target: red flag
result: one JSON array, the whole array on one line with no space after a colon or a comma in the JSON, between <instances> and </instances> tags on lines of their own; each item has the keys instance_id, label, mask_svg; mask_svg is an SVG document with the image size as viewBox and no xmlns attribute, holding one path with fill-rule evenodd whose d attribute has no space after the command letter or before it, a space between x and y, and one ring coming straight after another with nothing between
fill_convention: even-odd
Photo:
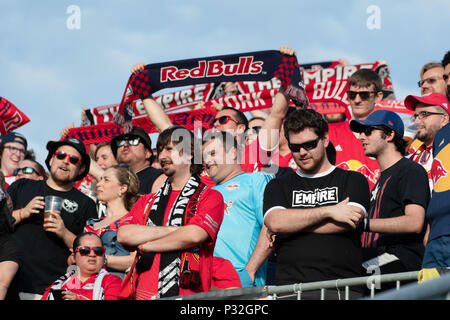
<instances>
[{"instance_id":1,"label":"red flag","mask_svg":"<svg viewBox=\"0 0 450 320\"><path fill-rule=\"evenodd\" d=\"M0 133L2 136L22 126L30 121L28 117L13 104L5 98L0 97Z\"/></svg>"}]
</instances>

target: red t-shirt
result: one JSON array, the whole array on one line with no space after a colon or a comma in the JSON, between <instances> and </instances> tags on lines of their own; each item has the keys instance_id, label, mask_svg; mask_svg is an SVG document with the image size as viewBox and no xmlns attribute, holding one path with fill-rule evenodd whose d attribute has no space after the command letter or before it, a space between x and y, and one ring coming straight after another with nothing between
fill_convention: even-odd
<instances>
[{"instance_id":1,"label":"red t-shirt","mask_svg":"<svg viewBox=\"0 0 450 320\"><path fill-rule=\"evenodd\" d=\"M224 210L224 201L222 195L217 191L207 187L201 194L197 206L196 215L190 219L186 225L197 225L206 231L211 238L200 245L200 268L201 286L195 290L179 288L179 295L189 294L209 291L211 286L212 260L214 248L218 231L222 222ZM156 299L158 291L158 274L159 272L161 253L156 253L152 266L149 270L139 274L136 291L136 300L143 300ZM148 194L141 197L127 215L130 219L126 219L122 225L134 224L145 225L145 207L154 194ZM164 217L164 225L166 225L170 210L181 190L173 190L170 194Z\"/></svg>"},{"instance_id":2,"label":"red t-shirt","mask_svg":"<svg viewBox=\"0 0 450 320\"><path fill-rule=\"evenodd\" d=\"M93 300L93 289L96 275L92 275L89 279L84 282L82 282L78 279L76 275L73 275L75 281L69 281L62 286L61 289L65 289L72 292L76 293L79 297L80 300ZM106 274L103 279L101 285L104 290L104 300L117 300L120 292L122 279L118 276L111 274ZM52 283L45 291L41 300L46 300L48 296L51 289Z\"/></svg>"}]
</instances>

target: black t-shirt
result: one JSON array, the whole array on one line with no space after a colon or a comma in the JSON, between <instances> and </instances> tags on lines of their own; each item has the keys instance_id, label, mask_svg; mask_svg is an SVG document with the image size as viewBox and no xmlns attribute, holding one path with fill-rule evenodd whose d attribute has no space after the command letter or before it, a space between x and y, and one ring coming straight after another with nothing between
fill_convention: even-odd
<instances>
[{"instance_id":1,"label":"black t-shirt","mask_svg":"<svg viewBox=\"0 0 450 320\"><path fill-rule=\"evenodd\" d=\"M43 229L43 209L39 214L35 214L16 225L13 235L22 253L22 262L21 267L17 275L19 291L42 294L49 285L66 272L67 266L67 259L70 254L69 250L62 239L52 232L48 232ZM7 190L12 199L14 210L23 208L36 196L54 195L63 198L63 207L61 211L61 216L67 229L76 235L82 232L87 220L97 216L95 202L75 188L67 192L58 191L49 187L45 181L38 181L26 179L19 179L10 186Z\"/></svg>"},{"instance_id":2,"label":"black t-shirt","mask_svg":"<svg viewBox=\"0 0 450 320\"><path fill-rule=\"evenodd\" d=\"M430 193L427 173L425 169L419 164L409 159L403 158L386 170L382 171L380 176L372 191L371 198L369 216L371 219L382 218L390 218L402 216L405 212L405 206L408 204L416 204L420 205L426 209L430 198ZM420 268L420 262L423 256L424 249L423 244L423 240L426 227L424 222L424 228L420 234L387 234L368 232L363 233L363 246L367 248L379 248L384 252L388 252L397 256L408 268L413 269Z\"/></svg>"},{"instance_id":3,"label":"black t-shirt","mask_svg":"<svg viewBox=\"0 0 450 320\"><path fill-rule=\"evenodd\" d=\"M278 237L274 244L277 254L276 285L282 285L301 282L321 281L342 278L357 277L361 275L361 230L356 230L333 234L318 234L302 231L297 232L284 238ZM270 181L266 187L264 195L264 213L275 207L282 207L288 209L306 209L337 204L349 196L349 201L358 204L367 211L369 207L369 187L367 181L363 175L357 172L344 170L334 167L322 174L307 176L300 176L299 171L287 174L280 179L276 178Z\"/></svg>"},{"instance_id":4,"label":"black t-shirt","mask_svg":"<svg viewBox=\"0 0 450 320\"><path fill-rule=\"evenodd\" d=\"M162 170L151 167L142 170L137 173L136 174L139 179L140 183L139 192L141 194L149 194L151 191L152 186L154 182L163 172Z\"/></svg>"}]
</instances>

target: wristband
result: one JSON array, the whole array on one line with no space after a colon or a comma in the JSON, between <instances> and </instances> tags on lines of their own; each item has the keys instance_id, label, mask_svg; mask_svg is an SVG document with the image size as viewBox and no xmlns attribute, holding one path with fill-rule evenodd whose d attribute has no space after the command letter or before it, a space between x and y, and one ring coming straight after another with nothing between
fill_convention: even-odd
<instances>
[{"instance_id":1,"label":"wristband","mask_svg":"<svg viewBox=\"0 0 450 320\"><path fill-rule=\"evenodd\" d=\"M24 220L23 219L22 212L23 212L23 208L21 209L20 209L18 214L19 216L20 221Z\"/></svg>"},{"instance_id":2,"label":"wristband","mask_svg":"<svg viewBox=\"0 0 450 320\"><path fill-rule=\"evenodd\" d=\"M370 218L366 216L365 216L363 221L364 223L364 231L370 231Z\"/></svg>"}]
</instances>

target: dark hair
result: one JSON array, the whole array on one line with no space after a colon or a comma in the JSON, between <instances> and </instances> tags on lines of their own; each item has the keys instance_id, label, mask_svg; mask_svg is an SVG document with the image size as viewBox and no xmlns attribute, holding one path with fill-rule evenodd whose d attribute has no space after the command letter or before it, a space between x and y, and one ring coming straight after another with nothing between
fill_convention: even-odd
<instances>
[{"instance_id":1,"label":"dark hair","mask_svg":"<svg viewBox=\"0 0 450 320\"><path fill-rule=\"evenodd\" d=\"M48 175L44 168L40 163L33 159L23 159L25 160L33 162L36 168L35 168L39 176L41 176L46 180L48 177Z\"/></svg>"},{"instance_id":2,"label":"dark hair","mask_svg":"<svg viewBox=\"0 0 450 320\"><path fill-rule=\"evenodd\" d=\"M216 139L220 140L225 151L227 154L234 147L237 151L237 160L239 164L241 154L238 143L234 136L228 132L224 131L217 131L215 132L207 131L204 136L203 139L203 144L204 144L212 140Z\"/></svg>"},{"instance_id":3,"label":"dark hair","mask_svg":"<svg viewBox=\"0 0 450 320\"><path fill-rule=\"evenodd\" d=\"M75 251L80 245L81 239L86 236L94 236L98 238L101 242L101 245L104 246L103 240L102 240L100 236L99 237L96 233L90 232L84 232L79 234L75 237L72 248L74 253L75 253Z\"/></svg>"},{"instance_id":4,"label":"dark hair","mask_svg":"<svg viewBox=\"0 0 450 320\"><path fill-rule=\"evenodd\" d=\"M328 123L321 114L311 109L298 109L289 114L289 115L285 120L283 124L284 132L286 138L289 143L289 133L297 133L302 131L307 128L314 130L318 137L323 138L328 131Z\"/></svg>"},{"instance_id":5,"label":"dark hair","mask_svg":"<svg viewBox=\"0 0 450 320\"><path fill-rule=\"evenodd\" d=\"M245 126L245 130L249 129L248 128L249 122L247 118L243 112L235 108L227 106L225 106L220 110L233 110L235 113L236 120L238 124L244 124Z\"/></svg>"},{"instance_id":6,"label":"dark hair","mask_svg":"<svg viewBox=\"0 0 450 320\"><path fill-rule=\"evenodd\" d=\"M163 148L171 142L175 145L182 143L182 151L189 151L189 155L192 155L190 170L191 174L200 174L203 169L201 158L201 149L199 139L196 138L193 132L181 126L173 126L163 131L159 134L156 147L159 155ZM188 137L188 141L183 143L184 137ZM200 155L200 160L195 158ZM186 143L190 143L190 145L186 145Z\"/></svg>"},{"instance_id":7,"label":"dark hair","mask_svg":"<svg viewBox=\"0 0 450 320\"><path fill-rule=\"evenodd\" d=\"M406 149L407 143L403 138L403 137L396 132L394 130L394 137L392 141L394 144L397 151L401 153L402 156L404 156L406 152ZM381 136L384 139L393 132L393 130L387 127L384 126L380 126L383 128Z\"/></svg>"},{"instance_id":8,"label":"dark hair","mask_svg":"<svg viewBox=\"0 0 450 320\"><path fill-rule=\"evenodd\" d=\"M359 69L350 76L349 81L349 85L348 83L349 89L351 86L362 87L370 87L373 83L374 87L374 90L377 92L382 91L382 81L380 77L375 71L368 69Z\"/></svg>"},{"instance_id":9,"label":"dark hair","mask_svg":"<svg viewBox=\"0 0 450 320\"><path fill-rule=\"evenodd\" d=\"M121 164L122 165L115 165L109 168L115 169L116 177L121 185L127 185L127 190L124 196L124 203L126 210L130 211L136 202L140 197L139 190L140 182L136 174L131 170L129 166Z\"/></svg>"},{"instance_id":10,"label":"dark hair","mask_svg":"<svg viewBox=\"0 0 450 320\"><path fill-rule=\"evenodd\" d=\"M446 65L450 63L450 49L444 56L441 63L444 68L446 67Z\"/></svg>"}]
</instances>

